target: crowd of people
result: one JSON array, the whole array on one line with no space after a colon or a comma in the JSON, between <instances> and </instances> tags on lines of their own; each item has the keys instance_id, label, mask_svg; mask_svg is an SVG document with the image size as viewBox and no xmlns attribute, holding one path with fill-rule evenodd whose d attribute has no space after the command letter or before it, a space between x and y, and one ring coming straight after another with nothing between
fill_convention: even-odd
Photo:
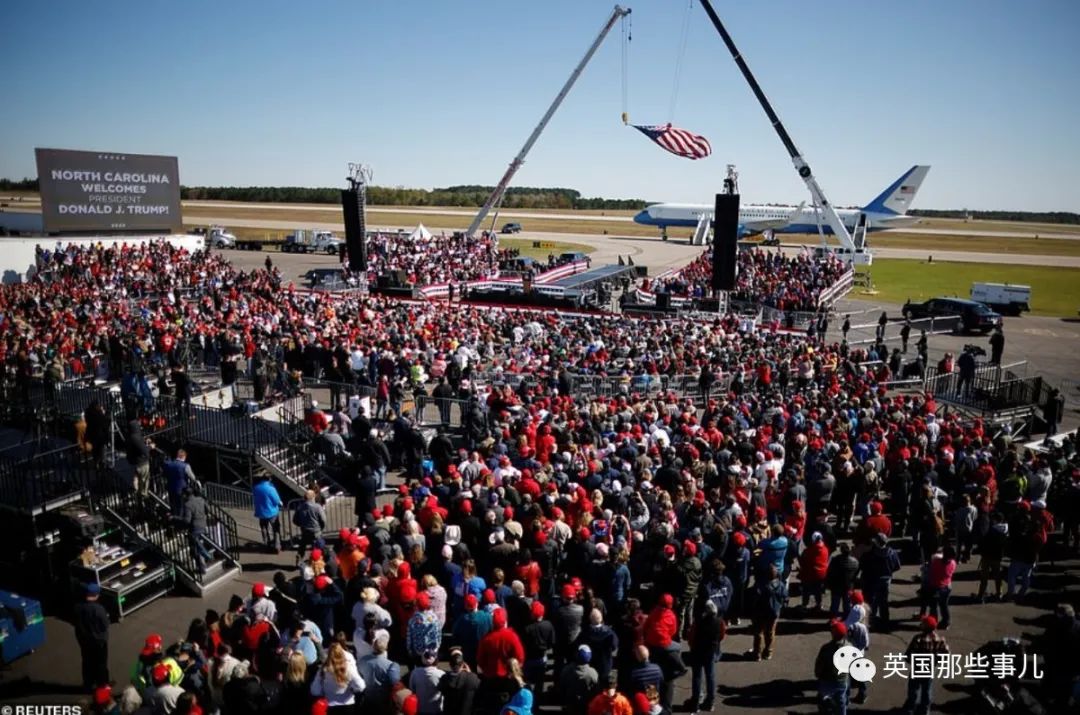
<instances>
[{"instance_id":1,"label":"crowd of people","mask_svg":"<svg viewBox=\"0 0 1080 715\"><path fill-rule=\"evenodd\" d=\"M553 314L441 304L416 305L380 298L344 298L298 292L283 281L278 267L239 272L217 254L191 255L162 243L139 247L69 247L61 251L40 253L41 268L31 282L0 289L0 353L6 381L25 391L32 376L53 367L54 377L73 378L93 373L104 360L112 377L119 380L127 369L143 370L145 380L177 363L220 367L226 385L238 379L242 362L255 382L257 397L296 389L304 376L377 388L386 398L400 380L446 377L455 386L479 374L525 374L538 379L556 379L561 372L610 375L700 375L707 384L729 373L738 383L765 369L784 382L812 375L815 362L824 370L839 369L847 354L836 346L813 355L797 347L795 338L765 333L748 339L730 319L712 324L688 320L642 321L621 317L571 318Z\"/></svg>"},{"instance_id":2,"label":"crowd of people","mask_svg":"<svg viewBox=\"0 0 1080 715\"><path fill-rule=\"evenodd\" d=\"M403 239L400 234L379 233L367 240L369 284L374 285L379 276L392 276L398 271L404 272L407 284L421 286L452 283L457 284L498 276L500 262L513 255L513 251L499 248L497 235L487 233L477 238L468 238L462 233L432 235L420 245Z\"/></svg>"},{"instance_id":3,"label":"crowd of people","mask_svg":"<svg viewBox=\"0 0 1080 715\"><path fill-rule=\"evenodd\" d=\"M353 712L451 714L529 715L534 704L549 702L582 714L671 712L674 684L692 670L691 711L713 710L719 662L727 629L747 626L755 637L749 660L768 660L783 647L775 631L786 610L814 607L825 643L813 667L821 695L846 712L850 681L830 666L833 652L850 643L866 649L874 632L895 632L893 578L904 559L921 565L918 628L907 653L947 653L945 632L965 614L952 607L954 579L977 555L978 599L1024 599L1057 527L1052 512L1064 514L1064 548L1078 547L1080 463L1072 441L1045 454L1025 450L981 423L936 418L932 398L885 396L857 379L822 373L800 385L763 384L710 401L576 398L549 387L518 395L521 411L497 410L458 449L444 433L425 448L431 465L401 486L393 502L378 508L374 481L380 458L358 446L352 450L357 489L357 528L323 535L314 492L293 519L312 535L301 541L297 568L232 599L224 613L207 612L172 649L152 634L138 658L133 687L107 697L143 705L149 713ZM1065 604L1038 649L1045 662L1047 695L1064 708L1075 695L1080 623ZM927 712L932 701L933 680L911 679L906 712ZM868 697L864 683L853 701Z\"/></svg>"},{"instance_id":4,"label":"crowd of people","mask_svg":"<svg viewBox=\"0 0 1080 715\"><path fill-rule=\"evenodd\" d=\"M835 256L816 258L806 253L788 255L778 251L753 249L737 252L736 289L729 293L729 299L763 305L783 311L816 312L820 309L819 298L823 291L833 286L849 268ZM682 269L652 282L651 290L691 298L704 298L712 295L711 287L713 253L711 248Z\"/></svg>"},{"instance_id":5,"label":"crowd of people","mask_svg":"<svg viewBox=\"0 0 1080 715\"><path fill-rule=\"evenodd\" d=\"M5 356L18 371L101 344L116 358L177 363L182 354L221 360L244 356L257 376L264 365L376 387L376 415L345 416L337 403L308 417L340 435L356 497L357 527L328 535L314 492L293 517L301 531L297 566L192 624L187 633L147 637L129 688L126 676L99 673L90 682L101 713L378 713L388 715L531 715L534 706L549 702L579 715L665 715L673 709L674 686L689 673L691 711L713 710L725 633L747 627L754 637L748 660L768 660L784 648L776 624L802 604L819 623L823 646L812 667L822 701L839 712L869 696L832 665L831 653L897 627L892 580L903 561L921 566L919 632L910 640L909 653L947 652L944 632L967 614L953 607L954 577L967 569L979 573L978 599L1028 599L1047 549L1080 549L1080 459L1072 441L1035 454L990 424L939 414L931 394L892 394L881 385L888 369L866 369L865 354L803 334L761 328L737 319L641 321L301 294L284 287L277 270L241 272L206 254L190 255L160 245L138 249L70 249L46 256L34 282L0 291ZM385 451L371 448L371 420L385 416L396 435L412 434L408 411L381 407L392 399L382 385L414 377L417 369L465 406L460 437L441 433L429 442L395 438ZM1071 607L1062 606L1038 651L1046 661L1045 700L1062 708L1075 704L1080 626ZM572 375L694 375L702 389L695 394L583 394L573 389ZM807 285L824 287L833 268L755 252L748 260L786 310L798 302L780 276L809 276ZM928 712L935 681L912 679L905 712ZM404 482L392 504L377 505L379 480L398 465ZM104 286L125 294L125 302L102 298Z\"/></svg>"}]
</instances>

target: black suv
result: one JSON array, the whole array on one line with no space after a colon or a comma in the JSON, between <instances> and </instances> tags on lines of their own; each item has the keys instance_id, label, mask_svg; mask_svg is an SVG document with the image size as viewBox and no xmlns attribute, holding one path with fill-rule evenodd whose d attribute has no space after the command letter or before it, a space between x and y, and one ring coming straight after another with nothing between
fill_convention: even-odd
<instances>
[{"instance_id":1,"label":"black suv","mask_svg":"<svg viewBox=\"0 0 1080 715\"><path fill-rule=\"evenodd\" d=\"M978 332L987 333L1002 324L1002 316L981 303L965 299L955 298L934 298L921 303L913 303L909 300L903 307L903 314L905 318L915 319L954 315L960 316L961 320L960 328L966 332Z\"/></svg>"},{"instance_id":2,"label":"black suv","mask_svg":"<svg viewBox=\"0 0 1080 715\"><path fill-rule=\"evenodd\" d=\"M511 234L520 233L522 229L521 223L511 222L512 223L507 223L502 227L501 232L503 234Z\"/></svg>"}]
</instances>

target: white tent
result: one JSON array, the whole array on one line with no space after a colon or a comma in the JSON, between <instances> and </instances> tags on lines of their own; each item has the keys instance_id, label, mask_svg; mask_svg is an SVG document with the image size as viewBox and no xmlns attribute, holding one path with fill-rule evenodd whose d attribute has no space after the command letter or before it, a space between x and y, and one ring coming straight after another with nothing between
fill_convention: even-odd
<instances>
[{"instance_id":1,"label":"white tent","mask_svg":"<svg viewBox=\"0 0 1080 715\"><path fill-rule=\"evenodd\" d=\"M409 242L416 242L421 241L426 242L430 241L432 237L432 234L421 222L408 237Z\"/></svg>"}]
</instances>

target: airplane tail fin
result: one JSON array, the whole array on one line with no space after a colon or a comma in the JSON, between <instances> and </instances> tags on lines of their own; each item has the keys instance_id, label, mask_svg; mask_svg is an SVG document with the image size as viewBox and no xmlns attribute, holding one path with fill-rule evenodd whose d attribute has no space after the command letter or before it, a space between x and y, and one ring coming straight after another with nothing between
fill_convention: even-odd
<instances>
[{"instance_id":1,"label":"airplane tail fin","mask_svg":"<svg viewBox=\"0 0 1080 715\"><path fill-rule=\"evenodd\" d=\"M914 199L930 168L928 165L916 165L906 172L883 192L864 207L863 211L868 213L899 214L904 214L909 210Z\"/></svg>"}]
</instances>

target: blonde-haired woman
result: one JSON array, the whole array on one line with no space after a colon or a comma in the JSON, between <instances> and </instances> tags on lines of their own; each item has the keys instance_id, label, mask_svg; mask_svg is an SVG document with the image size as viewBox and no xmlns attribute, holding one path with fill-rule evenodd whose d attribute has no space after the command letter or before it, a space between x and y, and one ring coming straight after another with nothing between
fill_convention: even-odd
<instances>
[{"instance_id":1,"label":"blonde-haired woman","mask_svg":"<svg viewBox=\"0 0 1080 715\"><path fill-rule=\"evenodd\" d=\"M378 630L388 631L392 623L392 618L389 612L378 604L380 594L378 590L369 586L361 591L361 599L353 606L352 615L355 624L354 639L354 646L358 658L370 653L370 645L374 636L373 631ZM366 618L370 614L372 619Z\"/></svg>"},{"instance_id":2,"label":"blonde-haired woman","mask_svg":"<svg viewBox=\"0 0 1080 715\"><path fill-rule=\"evenodd\" d=\"M310 702L310 682L308 676L308 665L303 653L294 650L288 658L282 683L281 704L281 712L303 712Z\"/></svg>"},{"instance_id":3,"label":"blonde-haired woman","mask_svg":"<svg viewBox=\"0 0 1080 715\"><path fill-rule=\"evenodd\" d=\"M447 592L438 582L434 576L430 574L426 574L422 577L421 584L423 591L429 595L432 610L435 614L440 624L440 628L445 628L447 615L446 611L447 601Z\"/></svg>"},{"instance_id":4,"label":"blonde-haired woman","mask_svg":"<svg viewBox=\"0 0 1080 715\"><path fill-rule=\"evenodd\" d=\"M310 691L313 696L325 698L329 706L327 715L355 715L356 696L362 694L366 686L356 667L354 660L347 657L344 647L339 643L334 643L329 649L325 663L311 683Z\"/></svg>"}]
</instances>

